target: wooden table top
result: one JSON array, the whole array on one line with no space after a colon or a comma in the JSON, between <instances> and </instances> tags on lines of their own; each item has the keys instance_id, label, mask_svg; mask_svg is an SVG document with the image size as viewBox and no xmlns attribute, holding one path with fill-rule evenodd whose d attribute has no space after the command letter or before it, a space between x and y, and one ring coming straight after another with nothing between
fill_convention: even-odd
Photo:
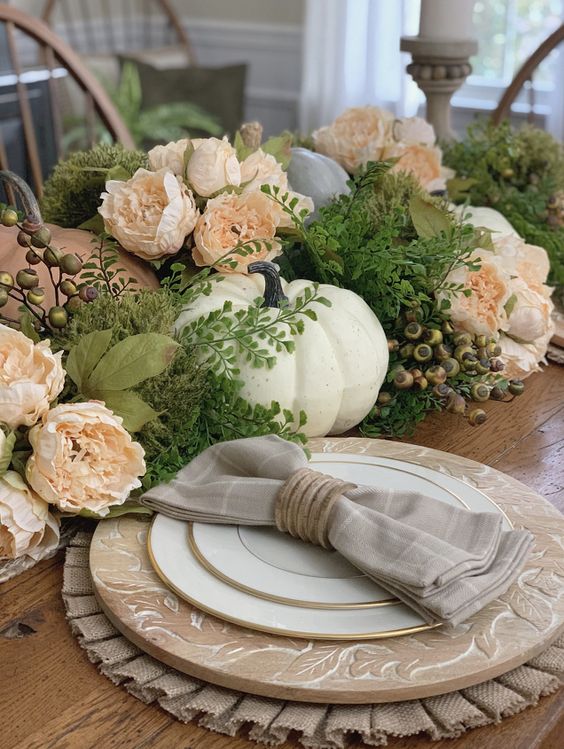
<instances>
[{"instance_id":1,"label":"wooden table top","mask_svg":"<svg viewBox=\"0 0 564 749\"><path fill-rule=\"evenodd\" d=\"M6 583L0 589L0 702L2 706L1 749L151 749L248 749L258 746L242 737L235 739L215 734L193 724L181 724L155 705L145 705L101 675L76 642L66 622L61 595L63 553ZM550 365L542 375L533 375L527 382L526 392L514 403L487 402L488 420L481 428L471 428L463 419L447 414L431 414L409 441L454 453L491 465L530 485L564 513L564 367ZM389 748L398 749L561 749L564 729L564 688L556 694L542 699L538 705L496 726L477 729L457 739L433 742L421 737L390 740ZM295 739L283 745L284 749L301 747Z\"/></svg>"}]
</instances>

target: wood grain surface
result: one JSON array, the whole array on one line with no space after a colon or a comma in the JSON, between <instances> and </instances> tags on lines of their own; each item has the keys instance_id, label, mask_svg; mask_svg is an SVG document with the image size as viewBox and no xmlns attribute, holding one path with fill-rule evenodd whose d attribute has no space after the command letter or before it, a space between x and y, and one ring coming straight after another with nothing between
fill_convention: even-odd
<instances>
[{"instance_id":1,"label":"wood grain surface","mask_svg":"<svg viewBox=\"0 0 564 749\"><path fill-rule=\"evenodd\" d=\"M250 749L256 745L243 738L234 739L211 733L193 724L181 724L153 705L146 706L99 674L80 648L66 623L60 594L63 558L62 553L0 587L0 704L2 708L1 748L6 749L185 749ZM494 402L486 404L489 420L481 428L472 428L459 418L445 414L432 414L409 441L458 454L494 466L536 489L564 512L564 368L552 365L541 375L535 375L528 380L526 392L512 405ZM393 749L561 749L564 730L564 689L541 701L538 706L494 726L477 729L456 739L433 742L421 737L389 741ZM283 749L300 746L296 740L289 740Z\"/></svg>"}]
</instances>

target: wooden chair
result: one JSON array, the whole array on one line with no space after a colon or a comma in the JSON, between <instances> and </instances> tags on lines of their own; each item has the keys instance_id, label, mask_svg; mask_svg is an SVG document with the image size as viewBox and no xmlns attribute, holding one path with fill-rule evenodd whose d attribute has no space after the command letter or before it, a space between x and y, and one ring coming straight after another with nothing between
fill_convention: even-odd
<instances>
[{"instance_id":1,"label":"wooden chair","mask_svg":"<svg viewBox=\"0 0 564 749\"><path fill-rule=\"evenodd\" d=\"M127 128L98 80L84 65L77 54L42 22L11 6L0 4L0 35L6 39L6 49L4 53L0 43L0 54L5 54L12 76L2 75L4 80L13 78L12 89L17 111L12 113L8 124L0 118L0 169L10 169L10 157L14 148L21 146L22 135L26 161L29 171L28 176L37 195L41 196L44 177L52 165L46 161L44 152L41 148L46 126L45 117L49 116L51 122L49 128L50 140L54 141L55 159L62 155L62 128L59 103L59 85L63 79L72 79L84 96L86 129L91 143L95 142L96 123L100 120L114 141L122 143L126 148L134 148L134 142ZM43 88L46 101L38 110L37 100L30 95L30 79L44 79ZM30 50L36 50L35 63L31 66L22 62L22 47L26 52L26 57L30 59ZM10 124L12 130L10 147L6 147L5 131ZM14 118L18 122L14 130Z\"/></svg>"},{"instance_id":2,"label":"wooden chair","mask_svg":"<svg viewBox=\"0 0 564 749\"><path fill-rule=\"evenodd\" d=\"M46 0L41 15L42 19L52 27L56 25L59 33L65 36L76 51L85 56L115 54L175 45L184 51L187 65L196 65L196 58L188 36L173 8L170 0ZM154 23L154 11L160 12L165 21L164 27ZM79 34L77 29L82 26L89 33ZM97 28L98 33L94 33L94 24Z\"/></svg>"},{"instance_id":3,"label":"wooden chair","mask_svg":"<svg viewBox=\"0 0 564 749\"><path fill-rule=\"evenodd\" d=\"M550 35L525 62L519 70L505 92L491 118L492 123L497 125L510 116L512 106L524 85L529 84L529 113L528 118L529 122L534 122L534 89L532 83L534 72L542 62L564 39L564 23ZM562 85L562 81L558 81L556 85Z\"/></svg>"}]
</instances>

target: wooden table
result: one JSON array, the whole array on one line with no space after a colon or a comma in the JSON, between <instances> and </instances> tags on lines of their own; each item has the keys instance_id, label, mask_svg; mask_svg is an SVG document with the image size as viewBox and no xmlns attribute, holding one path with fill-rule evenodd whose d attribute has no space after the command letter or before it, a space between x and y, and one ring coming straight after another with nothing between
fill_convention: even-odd
<instances>
[{"instance_id":1,"label":"wooden table","mask_svg":"<svg viewBox=\"0 0 564 749\"><path fill-rule=\"evenodd\" d=\"M78 645L66 622L60 593L63 555L59 555L3 585L0 591L0 700L1 710L0 745L3 749L149 749L250 749L256 745L243 738L233 739L211 733L193 724L183 725L153 705L145 705L98 673ZM552 365L542 374L528 379L526 392L513 404L494 402L486 404L489 415L487 423L479 428L472 428L461 418L445 414L433 414L417 431L412 442L456 453L494 466L533 487L564 513L564 368ZM564 744L564 690L541 700L539 705L496 726L477 729L455 740L432 742L420 737L389 741L391 749L560 749ZM285 749L301 746L294 740L284 744Z\"/></svg>"}]
</instances>

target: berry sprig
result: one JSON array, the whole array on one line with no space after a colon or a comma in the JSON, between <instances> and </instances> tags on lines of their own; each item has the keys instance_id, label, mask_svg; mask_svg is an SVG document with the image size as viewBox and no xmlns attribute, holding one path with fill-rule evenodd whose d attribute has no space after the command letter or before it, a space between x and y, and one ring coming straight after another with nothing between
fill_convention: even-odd
<instances>
[{"instance_id":1,"label":"berry sprig","mask_svg":"<svg viewBox=\"0 0 564 749\"><path fill-rule=\"evenodd\" d=\"M17 242L21 247L27 249L25 256L28 267L21 268L14 277L9 271L0 271L0 308L4 307L10 298L19 302L31 317L35 329L39 332L64 328L68 322L69 316L79 308L82 303L92 301L97 297L98 293L94 287L78 284L76 277L83 270L83 261L77 254L67 253L51 245L51 231L31 214L22 219L15 208L0 204L0 224L18 229ZM35 266L44 265L48 270L48 277L54 290L55 304L48 309L43 306L46 298L45 289L40 286L40 278ZM0 312L0 319L12 324L19 322L8 317Z\"/></svg>"}]
</instances>

